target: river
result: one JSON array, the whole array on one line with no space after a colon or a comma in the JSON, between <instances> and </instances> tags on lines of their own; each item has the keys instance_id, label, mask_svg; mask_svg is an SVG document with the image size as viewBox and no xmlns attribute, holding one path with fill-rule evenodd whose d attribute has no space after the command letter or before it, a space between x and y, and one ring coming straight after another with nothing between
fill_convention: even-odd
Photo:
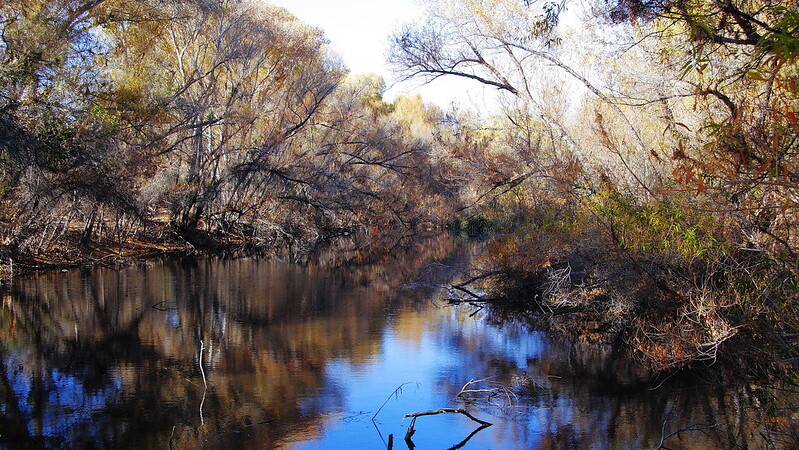
<instances>
[{"instance_id":1,"label":"river","mask_svg":"<svg viewBox=\"0 0 799 450\"><path fill-rule=\"evenodd\" d=\"M445 282L451 269L467 263L480 246L448 239L396 248L376 256L364 251L333 255L301 266L274 259L187 257L141 262L121 270L89 269L42 273L16 279L4 294L0 314L0 448L285 448L376 449L380 448L463 449L657 448L663 442L670 448L758 448L766 444L755 415L763 395L749 389L720 389L701 383L652 382L602 346L556 340L513 319L500 319L472 305L450 305L431 280ZM492 426L482 427L465 415L453 412L416 418L412 439L404 439L412 420L403 415L443 408L461 409Z\"/></svg>"}]
</instances>

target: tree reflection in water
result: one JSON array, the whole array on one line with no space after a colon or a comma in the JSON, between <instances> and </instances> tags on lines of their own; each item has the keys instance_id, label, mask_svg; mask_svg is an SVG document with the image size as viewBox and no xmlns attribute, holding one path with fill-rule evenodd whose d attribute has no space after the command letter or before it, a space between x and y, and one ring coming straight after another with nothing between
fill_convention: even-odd
<instances>
[{"instance_id":1,"label":"tree reflection in water","mask_svg":"<svg viewBox=\"0 0 799 450\"><path fill-rule=\"evenodd\" d=\"M475 249L443 238L434 242L411 243L382 252L321 255L318 263L301 266L254 258L230 260L209 258L168 259L118 271L104 269L41 274L15 281L0 310L0 399L0 445L40 447L214 447L273 448L278 447L375 448L385 445L386 435L403 436L408 423L401 418L409 412L453 406L452 400L467 380L490 377L520 393L512 407L496 408L485 403L465 406L496 424L472 436L462 448L655 448L660 441L668 415L667 433L692 424L720 424L716 427L669 440L671 448L705 448L709 446L762 445L751 405L758 399L751 392L654 389L601 348L556 342L513 321L494 326L465 307L454 308L435 302L432 290L400 288L435 270L462 262ZM412 438L420 448L445 448L462 442L475 428L468 419L430 417ZM389 401L373 426L370 419L389 393L404 382L417 382Z\"/></svg>"}]
</instances>

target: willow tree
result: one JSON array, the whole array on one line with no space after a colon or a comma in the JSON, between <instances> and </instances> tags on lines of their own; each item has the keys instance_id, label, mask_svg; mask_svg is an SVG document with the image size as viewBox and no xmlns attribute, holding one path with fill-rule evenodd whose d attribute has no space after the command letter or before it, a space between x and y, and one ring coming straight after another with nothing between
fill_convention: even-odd
<instances>
[{"instance_id":1,"label":"willow tree","mask_svg":"<svg viewBox=\"0 0 799 450\"><path fill-rule=\"evenodd\" d=\"M126 22L112 30L118 52L111 61L116 67L114 79L118 95L113 103L133 105L124 118L130 125L131 143L160 161L156 176L143 184L146 195L152 203L167 202L173 224L183 233L191 233L204 223L208 229L230 229L238 221L260 207L272 188L267 182L282 175L280 165L290 161L286 144L309 126L321 105L337 84L342 72L327 55L320 31L302 24L281 9L255 2L231 1L211 4L188 1L159 5L154 13L161 17L172 17L169 21ZM136 110L157 112L146 118ZM144 119L143 127L135 124Z\"/></svg>"},{"instance_id":2,"label":"willow tree","mask_svg":"<svg viewBox=\"0 0 799 450\"><path fill-rule=\"evenodd\" d=\"M107 48L101 36L97 34L101 1L64 0L55 2L21 1L4 2L0 8L0 120L0 150L2 154L2 195L4 220L3 243L12 253L15 249L34 250L46 245L50 239L64 233L70 221L76 218L76 206L82 201L126 204L125 181L111 176L106 164L113 152L108 138L114 133L93 115L93 103L108 90L108 81L99 62Z\"/></svg>"},{"instance_id":3,"label":"willow tree","mask_svg":"<svg viewBox=\"0 0 799 450\"><path fill-rule=\"evenodd\" d=\"M591 75L592 69L583 63L581 53L592 53L596 51L595 45L587 43L582 47L569 41L578 39L571 24L564 25L560 20L567 14L566 3L551 2L475 1L442 1L430 6L426 25L408 27L393 37L390 59L406 77L422 77L428 79L444 77L460 77L494 88L505 94L505 126L519 134L518 143L525 141L536 143L523 149L527 152L533 151L539 164L532 168L521 168L506 181L521 177L528 179L553 179L558 184L577 185L577 179L561 180L559 166L563 160L586 163L585 153L576 143L570 129L570 109L581 102L585 92L599 99L622 121L625 137L635 145L638 154L649 155L649 146L639 134L639 125L631 121L629 111L624 111ZM644 162L639 167L627 163L622 153L623 167L635 188L648 192L654 180L647 179L651 162L644 156Z\"/></svg>"}]
</instances>

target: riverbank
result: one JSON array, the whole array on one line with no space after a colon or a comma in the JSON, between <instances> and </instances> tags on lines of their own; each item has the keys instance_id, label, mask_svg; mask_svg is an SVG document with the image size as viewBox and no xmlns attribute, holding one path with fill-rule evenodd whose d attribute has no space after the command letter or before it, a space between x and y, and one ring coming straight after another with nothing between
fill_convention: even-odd
<instances>
[{"instance_id":1,"label":"riverbank","mask_svg":"<svg viewBox=\"0 0 799 450\"><path fill-rule=\"evenodd\" d=\"M1 274L3 279L9 279L13 276L42 270L63 269L88 266L115 267L125 264L130 261L158 256L196 251L195 247L175 237L163 238L166 233L155 233L149 236L141 235L133 236L123 241L114 241L110 239L97 240L87 244L81 241L81 235L74 229L63 234L55 244L33 252L5 249L5 262Z\"/></svg>"},{"instance_id":2,"label":"riverbank","mask_svg":"<svg viewBox=\"0 0 799 450\"><path fill-rule=\"evenodd\" d=\"M356 265L381 258L413 241L429 240L442 233L430 226L417 229L399 228L373 233L369 230L293 230L293 234L281 229L268 233L237 234L199 229L179 231L166 221L154 221L134 232L127 233L122 241L113 240L111 233L96 233L88 245L79 227L69 229L50 245L33 251L24 252L7 247L2 249L3 261L0 265L0 280L9 280L16 276L42 271L94 267L121 268L142 260L182 255L213 255L234 257L251 255L270 256L292 263L303 265L324 260L324 265L334 267L343 264L354 258Z\"/></svg>"},{"instance_id":3,"label":"riverbank","mask_svg":"<svg viewBox=\"0 0 799 450\"><path fill-rule=\"evenodd\" d=\"M95 233L94 239L87 242L84 235L79 228L73 228L66 231L55 241L49 245L32 251L23 251L6 247L3 252L5 262L0 265L0 279L9 280L15 276L40 271L86 267L102 267L119 268L140 260L182 254L223 254L237 249L267 247L267 243L247 237L212 233L201 230L195 230L182 235L165 222L154 222L134 233L128 233L122 240L115 240L108 234Z\"/></svg>"},{"instance_id":4,"label":"riverbank","mask_svg":"<svg viewBox=\"0 0 799 450\"><path fill-rule=\"evenodd\" d=\"M535 327L575 341L594 342L612 346L614 352L633 359L653 377L696 372L720 375L733 374L744 379L779 380L798 385L797 370L799 363L793 337L799 328L799 319L789 278L769 264L766 256L739 249L716 260L696 258L681 260L656 252L631 253L595 228L584 228L569 234L540 230L534 233L514 233L492 240L485 254L478 258L471 274L453 285L460 300L487 304L498 317L526 317Z\"/></svg>"},{"instance_id":5,"label":"riverbank","mask_svg":"<svg viewBox=\"0 0 799 450\"><path fill-rule=\"evenodd\" d=\"M777 270L765 254L740 249L719 260L695 258L681 261L658 252L632 252L593 226L564 232L563 228L513 233L491 240L485 253L474 261L474 266L450 286L451 300L488 314L490 322L504 328L522 319L533 329L570 343L584 352L603 354L607 373L623 372L625 376L655 391L665 385L687 387L696 385L739 391L765 412L756 422L768 432L763 435L767 448L795 448L799 441L799 403L794 394L799 391L798 350L794 343L799 324L791 274ZM578 370L579 364L570 362L570 370Z\"/></svg>"}]
</instances>

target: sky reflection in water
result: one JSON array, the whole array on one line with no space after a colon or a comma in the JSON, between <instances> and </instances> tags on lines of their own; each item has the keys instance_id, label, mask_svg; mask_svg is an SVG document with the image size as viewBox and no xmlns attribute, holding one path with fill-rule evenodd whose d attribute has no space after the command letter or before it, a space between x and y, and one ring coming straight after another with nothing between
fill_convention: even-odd
<instances>
[{"instance_id":1,"label":"sky reflection in water","mask_svg":"<svg viewBox=\"0 0 799 450\"><path fill-rule=\"evenodd\" d=\"M517 367L526 368L527 356L534 357L543 344L540 333L532 333L522 336L509 336L483 322L461 316L456 308L438 306L423 311L401 311L394 326L385 330L381 338L382 350L379 357L362 364L355 364L343 358L328 364L327 386L334 390L343 392L343 404L337 406L336 413L329 416L321 437L296 447L303 448L371 448L384 447L389 433L401 441L411 419L402 419L404 414L460 405L453 401L453 390L472 379L486 378L485 363L497 358L521 362ZM468 437L479 425L460 415L440 415L419 418L413 440L422 448L448 448ZM536 441L526 439L522 442L512 435L516 430L508 430L506 425L522 426L524 421L520 415L515 423L498 423L492 428L485 429L470 439L467 448L513 448L517 446L536 446ZM503 411L490 407L473 411L475 415L491 422L504 422L509 416L503 414L496 418L492 416ZM385 404L372 424L372 416L385 400ZM418 327L414 336L401 331ZM531 429L529 435L535 436L535 430ZM401 385L399 393L392 394ZM323 397L328 393L323 391L319 395Z\"/></svg>"}]
</instances>

